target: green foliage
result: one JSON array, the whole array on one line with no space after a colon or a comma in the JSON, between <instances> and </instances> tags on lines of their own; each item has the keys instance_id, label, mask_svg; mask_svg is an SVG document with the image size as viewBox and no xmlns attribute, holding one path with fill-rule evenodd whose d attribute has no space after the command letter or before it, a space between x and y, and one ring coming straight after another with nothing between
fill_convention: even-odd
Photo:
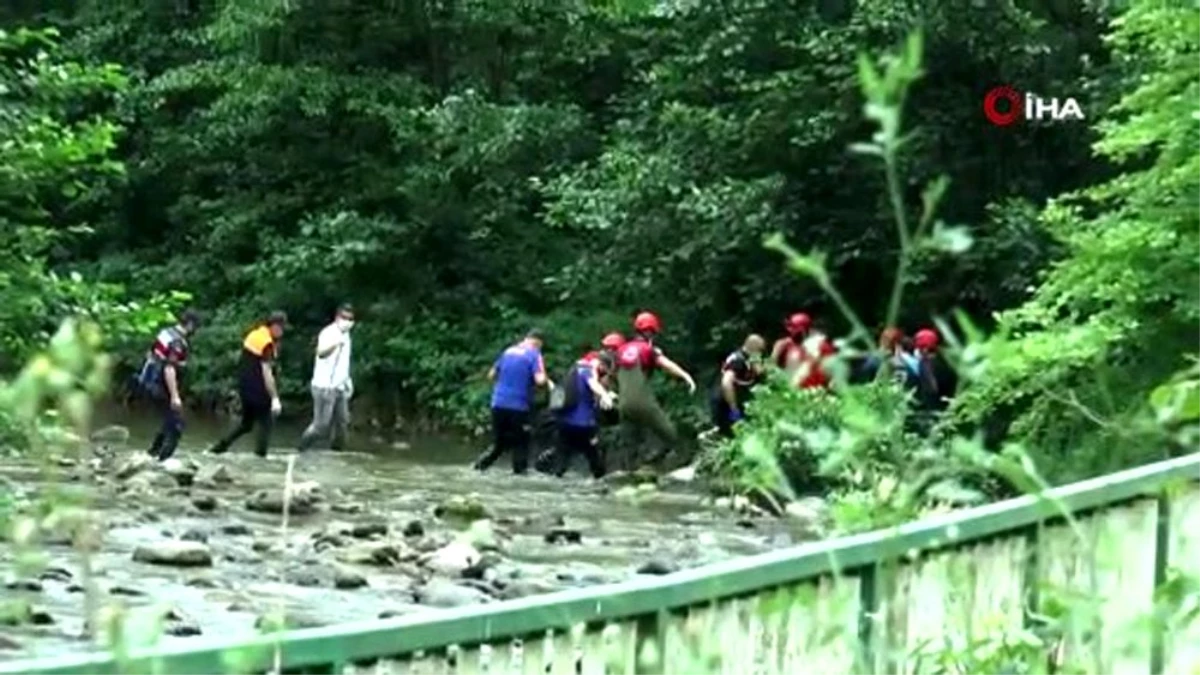
<instances>
[{"instance_id":1,"label":"green foliage","mask_svg":"<svg viewBox=\"0 0 1200 675\"><path fill-rule=\"evenodd\" d=\"M1109 181L1054 199L1040 216L1041 226L1064 245L1068 255L1051 268L1027 303L1001 315L998 333L984 349L987 358L977 386L955 402L960 420L978 421L999 415L1011 419L1010 437L1036 449L1036 461L1060 481L1095 474L1162 455L1165 443L1160 426L1147 416L1147 396L1195 353L1200 314L1200 235L1196 227L1196 207L1200 194L1195 178L1200 171L1200 128L1197 123L1200 84L1194 76L1200 18L1192 8L1144 1L1116 20L1109 39L1128 90L1098 124L1097 155L1122 165L1123 171Z\"/></svg>"},{"instance_id":2,"label":"green foliage","mask_svg":"<svg viewBox=\"0 0 1200 675\"><path fill-rule=\"evenodd\" d=\"M653 306L667 322L667 351L705 380L748 329L775 331L780 316L803 306L819 314L830 308L812 283L765 274L773 258L759 246L764 235L775 231L827 251L829 271L872 324L884 316L890 300L876 292L892 278L893 223L876 172L843 151L861 132L854 54L887 46L921 24L938 69L910 103L923 131L910 142L937 152L905 169L921 182L945 171L962 187L949 197L948 217L968 224L983 253L950 267L914 258L909 321L962 303L982 317L1018 298L1050 251L1024 237L1016 215L986 216L989 202L1011 196L1039 200L1086 177L1086 129L1052 135L995 137L978 112L979 95L1000 73L1036 90L1057 90L1084 75L1085 54L1098 53L1099 16L1061 17L1004 3L791 3L785 2L677 3L648 10L646 3L392 3L340 0L318 3L196 3L168 6L154 0L117 0L60 7L71 28L70 49L90 61L123 63L136 78L115 108L129 129L122 150L130 174L123 189L104 196L101 246L71 246L69 255L104 279L125 281L143 295L164 287L186 289L215 314L197 344L193 384L202 394L221 395L228 386L239 333L274 305L287 309L297 325L283 358L285 393L305 392L308 337L344 297L356 301L362 321L356 348L356 388L381 406L470 427L480 421L486 392L480 375L498 350L533 323L550 331L550 363L559 369L607 330L625 328L633 310ZM1052 147L1054 157L1012 166L988 158ZM703 406L695 399L669 402L685 418L704 417Z\"/></svg>"},{"instance_id":3,"label":"green foliage","mask_svg":"<svg viewBox=\"0 0 1200 675\"><path fill-rule=\"evenodd\" d=\"M0 28L0 94L4 107L0 120L0 198L0 375L19 368L65 316L85 315L101 322L116 345L135 335L144 340L147 328L162 320L167 299L157 294L150 303L125 303L121 284L87 282L78 273L60 273L51 268L49 258L68 246L86 239L90 231L79 215L95 204L96 196L122 175L122 165L111 158L120 128L113 122L87 111L89 105L117 96L128 83L116 65L92 66L61 59L54 30L8 32Z\"/></svg>"}]
</instances>

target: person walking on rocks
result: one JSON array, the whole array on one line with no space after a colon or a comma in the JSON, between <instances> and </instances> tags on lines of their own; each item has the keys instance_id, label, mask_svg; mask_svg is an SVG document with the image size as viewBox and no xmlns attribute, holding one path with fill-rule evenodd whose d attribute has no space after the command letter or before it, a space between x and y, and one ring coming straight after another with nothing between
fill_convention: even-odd
<instances>
[{"instance_id":1,"label":"person walking on rocks","mask_svg":"<svg viewBox=\"0 0 1200 675\"><path fill-rule=\"evenodd\" d=\"M493 445L478 458L474 465L476 470L485 471L505 453L511 453L512 469L515 474L527 473L531 440L531 415L536 387L541 386L553 389L555 385L547 376L542 351L544 341L541 331L531 329L521 341L509 347L501 353L488 373L489 380L494 383L491 404Z\"/></svg>"},{"instance_id":2,"label":"person walking on rocks","mask_svg":"<svg viewBox=\"0 0 1200 675\"><path fill-rule=\"evenodd\" d=\"M184 371L186 367L190 350L189 339L200 326L200 315L195 311L190 309L180 313L175 325L164 328L157 335L136 378L136 383L157 406L162 414L162 424L147 452L162 462L174 454L182 435L184 425L181 393Z\"/></svg>"},{"instance_id":3,"label":"person walking on rocks","mask_svg":"<svg viewBox=\"0 0 1200 675\"><path fill-rule=\"evenodd\" d=\"M317 342L311 387L313 402L313 419L299 441L298 450L304 452L320 440L330 437L332 450L342 450L349 422L349 401L353 393L353 385L351 375L351 330L355 322L354 312L350 304L344 304L338 308L333 321L320 332Z\"/></svg>"},{"instance_id":4,"label":"person walking on rocks","mask_svg":"<svg viewBox=\"0 0 1200 675\"><path fill-rule=\"evenodd\" d=\"M242 346L238 388L242 411L239 425L212 447L210 453L222 454L228 451L231 445L257 426L258 430L255 452L259 457L266 457L270 443L275 418L282 410L275 374L273 368L287 321L287 315L281 311L275 311L262 323L246 334Z\"/></svg>"}]
</instances>

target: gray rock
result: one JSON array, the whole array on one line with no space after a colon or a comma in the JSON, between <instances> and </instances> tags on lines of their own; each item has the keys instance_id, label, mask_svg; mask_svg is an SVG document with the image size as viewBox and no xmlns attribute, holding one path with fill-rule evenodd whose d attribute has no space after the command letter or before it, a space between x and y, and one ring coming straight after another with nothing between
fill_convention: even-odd
<instances>
[{"instance_id":1,"label":"gray rock","mask_svg":"<svg viewBox=\"0 0 1200 675\"><path fill-rule=\"evenodd\" d=\"M153 471L143 471L128 477L122 486L121 493L131 496L139 496L152 494L156 492L174 489L178 486L175 480L167 474Z\"/></svg>"},{"instance_id":2,"label":"gray rock","mask_svg":"<svg viewBox=\"0 0 1200 675\"><path fill-rule=\"evenodd\" d=\"M151 468L156 464L156 459L145 453L139 452L128 455L114 470L113 475L120 480L125 480Z\"/></svg>"},{"instance_id":3,"label":"gray rock","mask_svg":"<svg viewBox=\"0 0 1200 675\"><path fill-rule=\"evenodd\" d=\"M287 505L289 513L295 515L305 515L318 512L318 504L322 501L319 486L314 481L293 485L290 494L290 501ZM282 514L286 500L283 489L275 490L260 490L246 501L246 508L252 511L275 514Z\"/></svg>"},{"instance_id":4,"label":"gray rock","mask_svg":"<svg viewBox=\"0 0 1200 675\"><path fill-rule=\"evenodd\" d=\"M130 437L130 432L128 428L118 425L109 425L93 432L90 436L91 442L96 443L121 444L127 443Z\"/></svg>"},{"instance_id":5,"label":"gray rock","mask_svg":"<svg viewBox=\"0 0 1200 675\"><path fill-rule=\"evenodd\" d=\"M179 486L187 487L192 485L199 470L199 466L194 462L190 461L185 461L175 458L171 458L160 463L159 468L162 472L174 479Z\"/></svg>"},{"instance_id":6,"label":"gray rock","mask_svg":"<svg viewBox=\"0 0 1200 675\"><path fill-rule=\"evenodd\" d=\"M482 558L481 554L475 547L468 543L459 541L451 543L421 558L421 564L436 573L450 577L461 577L466 570L478 564Z\"/></svg>"},{"instance_id":7,"label":"gray rock","mask_svg":"<svg viewBox=\"0 0 1200 675\"><path fill-rule=\"evenodd\" d=\"M411 554L404 550L402 546L394 543L384 542L357 543L345 549L338 550L334 558L340 562L350 564L388 566L393 565L411 557Z\"/></svg>"},{"instance_id":8,"label":"gray rock","mask_svg":"<svg viewBox=\"0 0 1200 675\"><path fill-rule=\"evenodd\" d=\"M165 625L163 630L166 635L177 637L184 637L197 636L203 634L199 626L189 621L175 621Z\"/></svg>"},{"instance_id":9,"label":"gray rock","mask_svg":"<svg viewBox=\"0 0 1200 675\"><path fill-rule=\"evenodd\" d=\"M197 473L195 483L205 486L215 486L232 484L234 481L230 472L224 464L201 468Z\"/></svg>"},{"instance_id":10,"label":"gray rock","mask_svg":"<svg viewBox=\"0 0 1200 675\"><path fill-rule=\"evenodd\" d=\"M11 591L40 592L44 589L41 581L33 579L16 579L5 584L5 588Z\"/></svg>"},{"instance_id":11,"label":"gray rock","mask_svg":"<svg viewBox=\"0 0 1200 675\"><path fill-rule=\"evenodd\" d=\"M69 570L58 567L47 567L40 573L39 578L44 581L70 582L73 578L73 574Z\"/></svg>"},{"instance_id":12,"label":"gray rock","mask_svg":"<svg viewBox=\"0 0 1200 675\"><path fill-rule=\"evenodd\" d=\"M345 590L351 590L361 588L367 586L368 582L365 576L352 569L341 567L337 567L334 573L333 584L335 588Z\"/></svg>"},{"instance_id":13,"label":"gray rock","mask_svg":"<svg viewBox=\"0 0 1200 675\"><path fill-rule=\"evenodd\" d=\"M137 547L133 554L133 561L143 563L168 566L187 567L210 566L214 563L211 551L207 545L201 542L178 540L166 540Z\"/></svg>"},{"instance_id":14,"label":"gray rock","mask_svg":"<svg viewBox=\"0 0 1200 675\"><path fill-rule=\"evenodd\" d=\"M254 627L261 632L272 632L305 628L313 628L329 625L330 621L306 612L288 612L281 616L279 613L273 612L258 617L255 622Z\"/></svg>"},{"instance_id":15,"label":"gray rock","mask_svg":"<svg viewBox=\"0 0 1200 675\"><path fill-rule=\"evenodd\" d=\"M433 607L444 608L450 608L490 602L492 598L485 593L476 589L465 587L443 579L434 579L425 585L417 588L415 594L417 601L421 604Z\"/></svg>"},{"instance_id":16,"label":"gray rock","mask_svg":"<svg viewBox=\"0 0 1200 675\"><path fill-rule=\"evenodd\" d=\"M811 536L821 536L825 531L830 518L829 505L822 499L815 497L806 497L787 504L785 508L785 515L789 522L789 526L803 531Z\"/></svg>"},{"instance_id":17,"label":"gray rock","mask_svg":"<svg viewBox=\"0 0 1200 675\"><path fill-rule=\"evenodd\" d=\"M250 527L242 523L232 523L221 526L220 531L224 534L234 536L244 536L252 534Z\"/></svg>"},{"instance_id":18,"label":"gray rock","mask_svg":"<svg viewBox=\"0 0 1200 675\"><path fill-rule=\"evenodd\" d=\"M561 588L549 580L525 579L518 579L505 584L499 594L500 599L505 600L517 599L556 591Z\"/></svg>"},{"instance_id":19,"label":"gray rock","mask_svg":"<svg viewBox=\"0 0 1200 675\"><path fill-rule=\"evenodd\" d=\"M545 542L551 544L578 544L582 542L582 534L579 530L563 527L559 527L551 530L544 535Z\"/></svg>"},{"instance_id":20,"label":"gray rock","mask_svg":"<svg viewBox=\"0 0 1200 675\"><path fill-rule=\"evenodd\" d=\"M208 534L201 530L193 528L186 531L181 535L180 539L186 541L191 541L203 543L208 543Z\"/></svg>"},{"instance_id":21,"label":"gray rock","mask_svg":"<svg viewBox=\"0 0 1200 675\"><path fill-rule=\"evenodd\" d=\"M197 509L202 512L211 512L217 509L218 501L215 496L204 494L206 495L198 495L192 498L191 503Z\"/></svg>"},{"instance_id":22,"label":"gray rock","mask_svg":"<svg viewBox=\"0 0 1200 675\"><path fill-rule=\"evenodd\" d=\"M352 526L350 533L353 537L361 539L369 539L375 537L386 536L389 530L388 524L380 522L375 522L371 523L360 523Z\"/></svg>"},{"instance_id":23,"label":"gray rock","mask_svg":"<svg viewBox=\"0 0 1200 675\"><path fill-rule=\"evenodd\" d=\"M417 520L413 520L406 523L402 531L403 537L422 537L425 533L425 529L422 523Z\"/></svg>"},{"instance_id":24,"label":"gray rock","mask_svg":"<svg viewBox=\"0 0 1200 675\"><path fill-rule=\"evenodd\" d=\"M637 568L637 574L656 575L663 575L670 574L679 570L679 566L673 561L662 559L654 559L643 564Z\"/></svg>"}]
</instances>

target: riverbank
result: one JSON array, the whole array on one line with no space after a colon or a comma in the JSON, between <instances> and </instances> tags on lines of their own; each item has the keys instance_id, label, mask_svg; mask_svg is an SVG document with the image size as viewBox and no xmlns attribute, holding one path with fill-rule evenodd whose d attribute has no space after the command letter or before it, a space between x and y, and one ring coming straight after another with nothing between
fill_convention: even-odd
<instances>
[{"instance_id":1,"label":"riverbank","mask_svg":"<svg viewBox=\"0 0 1200 675\"><path fill-rule=\"evenodd\" d=\"M483 603L620 580L638 574L662 574L684 567L780 548L815 535L813 518L777 519L707 497L690 485L665 480L656 485L622 473L600 482L582 478L514 477L503 465L483 476L469 469L470 449L448 446L435 458L436 448L414 441L412 449L315 453L297 458L285 528L281 517L288 452L280 450L264 461L241 449L219 459L186 447L181 459L160 467L143 460L141 438L126 439L119 427L81 458L58 457L49 462L7 461L0 473L16 500L41 500L63 485L85 504L104 535L91 559L100 603L141 609L165 616L166 641L184 640L193 635L243 635L283 611L291 625L319 625ZM11 544L0 549L0 565L10 606L20 606L3 630L4 659L84 650L84 583L79 554L60 536L38 547L45 556L38 571L19 571Z\"/></svg>"}]
</instances>

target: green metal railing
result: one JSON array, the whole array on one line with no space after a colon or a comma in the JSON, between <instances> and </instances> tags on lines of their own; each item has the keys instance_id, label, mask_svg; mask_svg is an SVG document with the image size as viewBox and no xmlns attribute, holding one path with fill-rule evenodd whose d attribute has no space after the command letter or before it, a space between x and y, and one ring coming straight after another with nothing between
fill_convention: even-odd
<instances>
[{"instance_id":1,"label":"green metal railing","mask_svg":"<svg viewBox=\"0 0 1200 675\"><path fill-rule=\"evenodd\" d=\"M1028 496L911 523L897 528L810 544L657 577L475 607L255 637L241 642L199 639L186 645L130 654L120 660L109 653L0 662L0 673L108 674L146 672L175 675L271 671L326 673L376 672L667 673L921 672L923 650L947 644L959 648L986 633L1032 626L1055 594L1074 592L1091 610L1064 624L1052 657L1083 664L1088 672L1157 673L1200 672L1200 625L1169 633L1146 621L1154 609L1154 594L1171 567L1200 577L1200 454L1193 454Z\"/></svg>"}]
</instances>

